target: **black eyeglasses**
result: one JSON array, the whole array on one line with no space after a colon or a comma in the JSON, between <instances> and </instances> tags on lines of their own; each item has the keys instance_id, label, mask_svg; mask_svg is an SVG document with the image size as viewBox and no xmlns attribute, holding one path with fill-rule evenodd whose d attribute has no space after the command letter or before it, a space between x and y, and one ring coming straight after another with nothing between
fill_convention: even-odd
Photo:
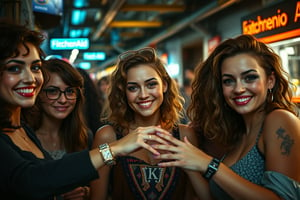
<instances>
[{"instance_id":1,"label":"black eyeglasses","mask_svg":"<svg viewBox=\"0 0 300 200\"><path fill-rule=\"evenodd\" d=\"M122 61L127 60L131 58L132 58L137 55L141 55L146 57L150 60L154 60L156 57L155 49L150 47L146 47L138 50L130 50L123 53L118 56L119 60Z\"/></svg>"},{"instance_id":2,"label":"black eyeglasses","mask_svg":"<svg viewBox=\"0 0 300 200\"><path fill-rule=\"evenodd\" d=\"M73 100L77 98L78 97L79 89L75 87L69 87L64 90L65 91L60 90L60 88L56 87L50 87L42 90L46 93L47 98L51 100L55 100L59 99L62 93L65 95L66 99L71 100Z\"/></svg>"}]
</instances>

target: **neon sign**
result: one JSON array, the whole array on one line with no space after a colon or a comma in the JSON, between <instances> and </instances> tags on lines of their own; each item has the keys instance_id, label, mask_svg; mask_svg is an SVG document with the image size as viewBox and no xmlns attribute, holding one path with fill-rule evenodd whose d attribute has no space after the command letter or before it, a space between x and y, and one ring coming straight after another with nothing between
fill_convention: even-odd
<instances>
[{"instance_id":1,"label":"neon sign","mask_svg":"<svg viewBox=\"0 0 300 200\"><path fill-rule=\"evenodd\" d=\"M248 16L242 18L242 30L243 34L250 34L254 35L261 40L265 42L273 42L289 38L300 36L300 1L293 0L291 1L285 1L281 3L268 8L263 9L255 13Z\"/></svg>"},{"instance_id":2,"label":"neon sign","mask_svg":"<svg viewBox=\"0 0 300 200\"><path fill-rule=\"evenodd\" d=\"M81 49L88 49L89 47L89 39L87 38L52 38L50 41L50 48L53 50L64 50Z\"/></svg>"},{"instance_id":3,"label":"neon sign","mask_svg":"<svg viewBox=\"0 0 300 200\"><path fill-rule=\"evenodd\" d=\"M86 60L104 60L106 59L106 55L105 52L84 52L83 55L83 59Z\"/></svg>"}]
</instances>

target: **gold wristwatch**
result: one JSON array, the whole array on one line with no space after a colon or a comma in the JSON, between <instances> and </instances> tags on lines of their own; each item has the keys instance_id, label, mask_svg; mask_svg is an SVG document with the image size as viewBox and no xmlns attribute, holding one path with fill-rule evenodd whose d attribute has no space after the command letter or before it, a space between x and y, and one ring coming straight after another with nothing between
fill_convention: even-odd
<instances>
[{"instance_id":1,"label":"gold wristwatch","mask_svg":"<svg viewBox=\"0 0 300 200\"><path fill-rule=\"evenodd\" d=\"M108 144L106 143L99 145L99 152L101 153L104 163L109 166L117 164L116 163L116 161L112 152Z\"/></svg>"}]
</instances>

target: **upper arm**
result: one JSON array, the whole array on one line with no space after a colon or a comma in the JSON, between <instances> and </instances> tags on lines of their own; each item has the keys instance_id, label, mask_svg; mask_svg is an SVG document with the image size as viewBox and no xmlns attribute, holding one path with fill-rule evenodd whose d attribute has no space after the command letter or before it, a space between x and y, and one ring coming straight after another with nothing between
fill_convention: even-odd
<instances>
[{"instance_id":1,"label":"upper arm","mask_svg":"<svg viewBox=\"0 0 300 200\"><path fill-rule=\"evenodd\" d=\"M116 140L116 135L115 131L113 127L109 125L105 125L101 127L96 131L93 142L93 148L97 148L100 144L106 143L110 143Z\"/></svg>"},{"instance_id":2,"label":"upper arm","mask_svg":"<svg viewBox=\"0 0 300 200\"><path fill-rule=\"evenodd\" d=\"M263 149L265 157L266 163L266 171L276 171L284 174L300 182L300 119L291 113L287 111L280 109L272 112L266 117L264 126L263 131Z\"/></svg>"},{"instance_id":3,"label":"upper arm","mask_svg":"<svg viewBox=\"0 0 300 200\"><path fill-rule=\"evenodd\" d=\"M91 200L96 200L107 199L109 181L110 173L111 168L108 166L104 166L99 169L98 168L99 179L95 180L90 183L91 193ZM106 143L110 143L116 140L116 134L112 126L108 125L105 125L96 131L93 143L93 147L96 148L101 144Z\"/></svg>"}]
</instances>

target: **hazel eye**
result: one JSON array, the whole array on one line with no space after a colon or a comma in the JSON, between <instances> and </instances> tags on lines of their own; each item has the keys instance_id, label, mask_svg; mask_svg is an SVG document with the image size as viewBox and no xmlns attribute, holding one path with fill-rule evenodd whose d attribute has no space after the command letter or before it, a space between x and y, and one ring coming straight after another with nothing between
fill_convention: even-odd
<instances>
[{"instance_id":1,"label":"hazel eye","mask_svg":"<svg viewBox=\"0 0 300 200\"><path fill-rule=\"evenodd\" d=\"M151 82L147 84L147 87L150 88L155 88L156 85L157 87L158 83L159 82Z\"/></svg>"},{"instance_id":2,"label":"hazel eye","mask_svg":"<svg viewBox=\"0 0 300 200\"><path fill-rule=\"evenodd\" d=\"M138 87L136 86L129 86L128 85L127 90L132 92L136 91Z\"/></svg>"},{"instance_id":3,"label":"hazel eye","mask_svg":"<svg viewBox=\"0 0 300 200\"><path fill-rule=\"evenodd\" d=\"M37 72L41 71L41 66L42 65L36 64L32 66L31 69L33 72Z\"/></svg>"},{"instance_id":4,"label":"hazel eye","mask_svg":"<svg viewBox=\"0 0 300 200\"><path fill-rule=\"evenodd\" d=\"M230 85L234 84L234 80L232 79L226 78L228 79L223 79L223 81L222 81L224 85Z\"/></svg>"},{"instance_id":5,"label":"hazel eye","mask_svg":"<svg viewBox=\"0 0 300 200\"><path fill-rule=\"evenodd\" d=\"M6 71L16 73L21 71L21 66L17 65L10 65L12 66L8 66L6 69Z\"/></svg>"},{"instance_id":6,"label":"hazel eye","mask_svg":"<svg viewBox=\"0 0 300 200\"><path fill-rule=\"evenodd\" d=\"M252 82L259 78L259 76L257 75L247 75L245 78L246 81L248 82Z\"/></svg>"}]
</instances>

